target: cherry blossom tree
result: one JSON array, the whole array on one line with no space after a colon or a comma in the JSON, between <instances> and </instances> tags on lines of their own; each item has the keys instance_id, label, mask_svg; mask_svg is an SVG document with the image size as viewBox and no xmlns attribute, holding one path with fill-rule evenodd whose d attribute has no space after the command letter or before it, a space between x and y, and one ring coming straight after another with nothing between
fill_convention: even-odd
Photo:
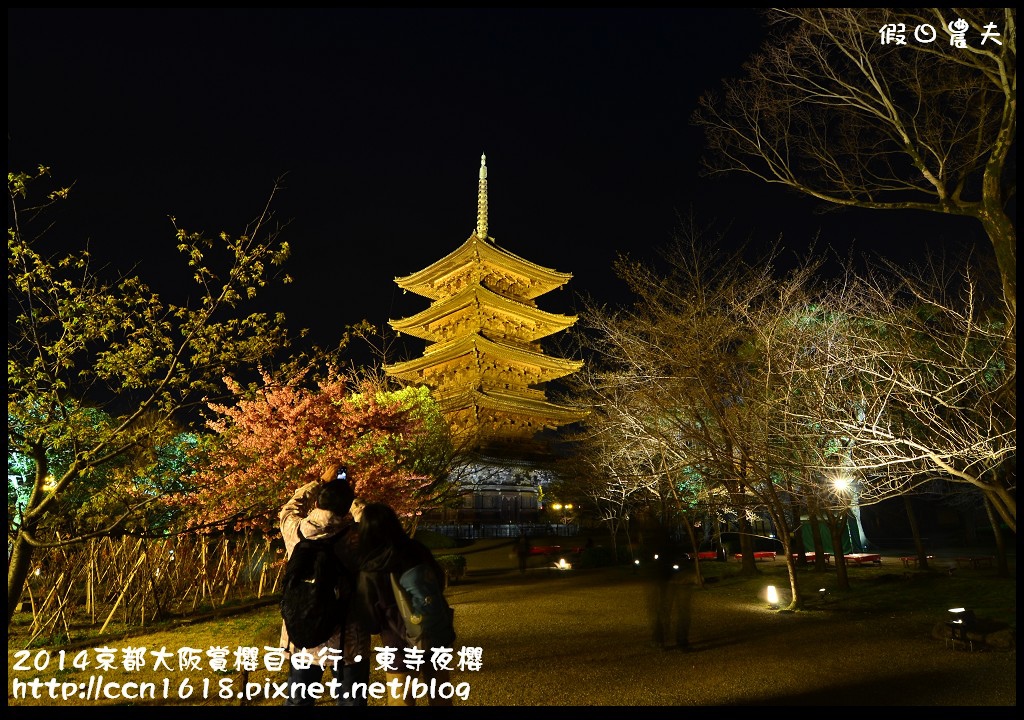
<instances>
[{"instance_id":1,"label":"cherry blossom tree","mask_svg":"<svg viewBox=\"0 0 1024 720\"><path fill-rule=\"evenodd\" d=\"M330 369L323 378L306 383L311 372L308 368L280 381L264 370L259 384L247 389L231 378L224 379L236 398L234 404L212 403L209 425L215 436L197 450L204 458L196 464L202 468L191 478L194 490L172 501L187 511L187 527L252 527L270 531L282 504L297 487L318 477L335 462L346 464L355 494L371 502L387 502L401 515L411 519L423 509L443 501L449 489L445 481L451 458L448 427L425 386L391 390L380 379Z\"/></svg>"}]
</instances>

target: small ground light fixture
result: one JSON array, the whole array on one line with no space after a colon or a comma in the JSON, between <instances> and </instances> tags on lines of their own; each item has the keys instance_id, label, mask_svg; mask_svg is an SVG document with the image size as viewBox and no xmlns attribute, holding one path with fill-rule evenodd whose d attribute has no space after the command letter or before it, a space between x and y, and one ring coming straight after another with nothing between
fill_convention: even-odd
<instances>
[{"instance_id":1,"label":"small ground light fixture","mask_svg":"<svg viewBox=\"0 0 1024 720\"><path fill-rule=\"evenodd\" d=\"M556 565L559 570L568 570L572 568L571 564L567 562L564 558L560 558Z\"/></svg>"},{"instance_id":2,"label":"small ground light fixture","mask_svg":"<svg viewBox=\"0 0 1024 720\"><path fill-rule=\"evenodd\" d=\"M949 639L954 642L958 641L966 643L973 651L973 643L970 637L968 637L968 632L972 630L975 622L975 617L974 612L963 607L957 607L948 609L950 620L947 624L950 629L950 635Z\"/></svg>"},{"instance_id":3,"label":"small ground light fixture","mask_svg":"<svg viewBox=\"0 0 1024 720\"><path fill-rule=\"evenodd\" d=\"M825 588L820 588L819 591L819 595L820 599L824 600L827 594L827 589Z\"/></svg>"},{"instance_id":4,"label":"small ground light fixture","mask_svg":"<svg viewBox=\"0 0 1024 720\"><path fill-rule=\"evenodd\" d=\"M957 624L971 624L974 620L974 612L962 607L958 607L956 608L950 608L948 611L951 622Z\"/></svg>"},{"instance_id":5,"label":"small ground light fixture","mask_svg":"<svg viewBox=\"0 0 1024 720\"><path fill-rule=\"evenodd\" d=\"M778 593L776 587L773 585L769 585L767 588L767 600L769 604L773 609L777 609L779 602Z\"/></svg>"}]
</instances>

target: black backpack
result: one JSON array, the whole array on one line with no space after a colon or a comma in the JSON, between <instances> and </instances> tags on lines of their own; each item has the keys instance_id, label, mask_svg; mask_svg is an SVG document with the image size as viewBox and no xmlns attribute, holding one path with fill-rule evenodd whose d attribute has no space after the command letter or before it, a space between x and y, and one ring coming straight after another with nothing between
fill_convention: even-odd
<instances>
[{"instance_id":1,"label":"black backpack","mask_svg":"<svg viewBox=\"0 0 1024 720\"><path fill-rule=\"evenodd\" d=\"M299 530L299 538L285 567L281 600L281 613L290 642L298 648L312 648L320 646L330 638L334 630L344 622L348 601L353 588L352 578L335 551L336 536L317 539L306 539Z\"/></svg>"},{"instance_id":2,"label":"black backpack","mask_svg":"<svg viewBox=\"0 0 1024 720\"><path fill-rule=\"evenodd\" d=\"M405 637L408 646L416 646L426 650L439 646L448 646L454 643L456 635L454 627L454 611L448 603L444 594L443 582L431 564L420 563L400 575L390 572L393 593L404 625Z\"/></svg>"}]
</instances>

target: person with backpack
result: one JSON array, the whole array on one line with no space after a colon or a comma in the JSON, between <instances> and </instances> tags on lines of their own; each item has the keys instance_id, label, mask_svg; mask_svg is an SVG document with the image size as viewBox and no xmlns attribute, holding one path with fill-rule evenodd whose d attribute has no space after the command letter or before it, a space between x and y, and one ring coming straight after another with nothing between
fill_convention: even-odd
<instances>
[{"instance_id":1,"label":"person with backpack","mask_svg":"<svg viewBox=\"0 0 1024 720\"><path fill-rule=\"evenodd\" d=\"M374 624L384 646L396 648L395 671L385 671L388 684L395 679L404 684L406 675L414 677L422 673L423 682L439 687L450 680L450 669L445 668L433 651L437 648L454 649L455 634L452 611L444 596L444 572L428 547L408 536L394 510L384 503L368 503L358 513L361 556L361 583L365 589ZM411 610L420 621L415 629L408 627L401 614L392 584L392 575L405 593ZM423 651L423 663L419 671L408 672L402 671L406 648L416 647ZM396 697L389 691L387 705L416 705L415 697ZM452 705L451 698L442 698L438 692L427 695L429 705Z\"/></svg>"},{"instance_id":2,"label":"person with backpack","mask_svg":"<svg viewBox=\"0 0 1024 720\"><path fill-rule=\"evenodd\" d=\"M288 697L283 705L291 706L315 705L315 699L308 693L310 683L323 683L325 667L332 666L332 673L340 685L337 690L337 704L341 706L367 705L365 693L353 691L353 683L369 684L370 643L369 612L357 589L359 567L358 530L349 511L354 495L343 466L334 464L317 480L299 487L280 511L279 520L287 558L282 591L282 620L281 643L289 660ZM314 658L311 662L292 662L293 655L303 649Z\"/></svg>"}]
</instances>

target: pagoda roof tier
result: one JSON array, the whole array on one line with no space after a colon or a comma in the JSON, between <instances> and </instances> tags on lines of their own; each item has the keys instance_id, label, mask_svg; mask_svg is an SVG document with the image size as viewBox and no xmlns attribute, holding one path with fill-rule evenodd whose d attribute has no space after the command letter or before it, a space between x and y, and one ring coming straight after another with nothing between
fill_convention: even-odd
<instances>
[{"instance_id":1,"label":"pagoda roof tier","mask_svg":"<svg viewBox=\"0 0 1024 720\"><path fill-rule=\"evenodd\" d=\"M478 408L495 414L515 415L538 420L542 424L552 428L581 420L587 415L587 411L542 400L525 398L521 396L492 391L482 391L478 389L472 389L457 394L446 396L438 401L443 412L450 414L472 408Z\"/></svg>"},{"instance_id":2,"label":"pagoda roof tier","mask_svg":"<svg viewBox=\"0 0 1024 720\"><path fill-rule=\"evenodd\" d=\"M577 317L552 313L501 295L479 285L468 285L454 295L431 304L427 309L408 318L388 321L394 330L433 342L445 339L432 327L453 317L462 310L476 306L479 314L503 317L505 321L516 324L516 338L528 341L539 339L568 328L577 321ZM490 324L482 320L478 329L486 327Z\"/></svg>"},{"instance_id":3,"label":"pagoda roof tier","mask_svg":"<svg viewBox=\"0 0 1024 720\"><path fill-rule=\"evenodd\" d=\"M458 292L465 283L462 279L465 275L475 275L469 284L486 283L489 276L500 278L512 285L506 294L530 300L562 286L572 278L572 274L553 270L531 262L497 246L486 236L481 239L475 231L460 247L424 269L406 276L395 278L396 285L408 291L435 300Z\"/></svg>"},{"instance_id":4,"label":"pagoda roof tier","mask_svg":"<svg viewBox=\"0 0 1024 720\"><path fill-rule=\"evenodd\" d=\"M407 361L397 363L384 367L388 375L413 382L423 382L426 371L440 365L449 363L463 357L472 356L478 361L482 358L491 358L537 369L541 372L535 383L540 383L559 378L577 371L583 365L583 361L553 357L521 347L489 339L477 332L444 342L434 343L426 348L423 356Z\"/></svg>"}]
</instances>

